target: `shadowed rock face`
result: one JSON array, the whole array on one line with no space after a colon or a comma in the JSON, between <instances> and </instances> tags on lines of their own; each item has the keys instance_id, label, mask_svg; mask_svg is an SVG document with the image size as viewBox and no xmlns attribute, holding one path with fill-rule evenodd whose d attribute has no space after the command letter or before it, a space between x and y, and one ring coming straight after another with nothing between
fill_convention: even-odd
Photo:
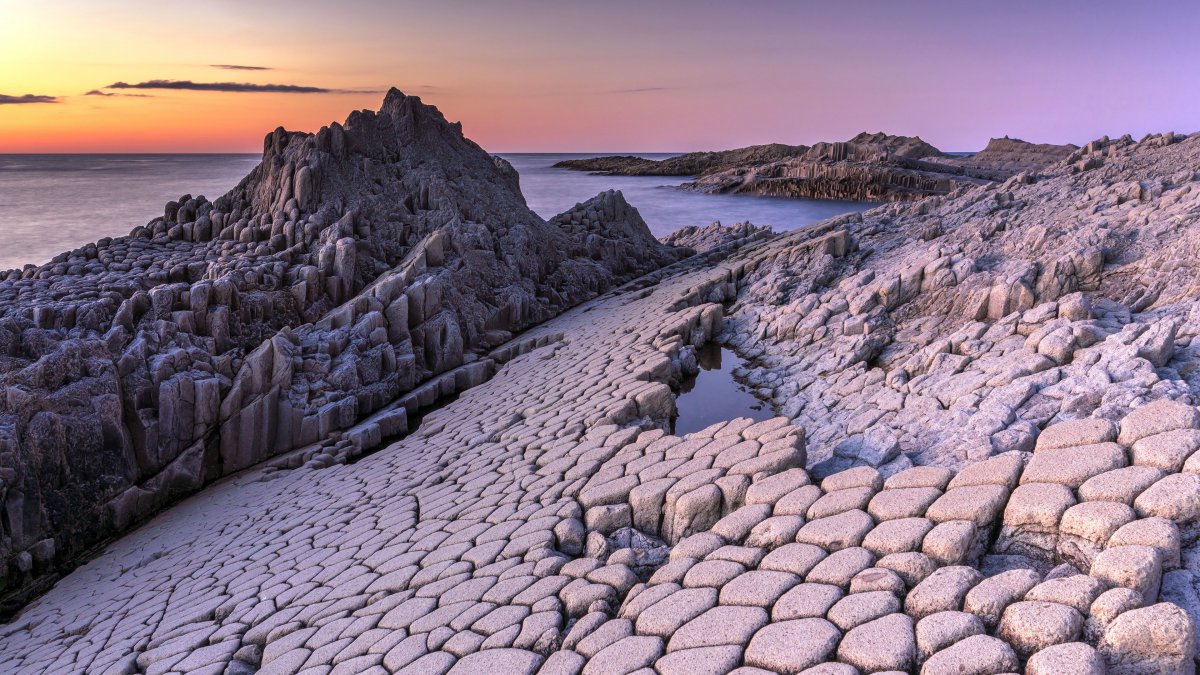
<instances>
[{"instance_id":1,"label":"shadowed rock face","mask_svg":"<svg viewBox=\"0 0 1200 675\"><path fill-rule=\"evenodd\" d=\"M606 193L580 206L587 227L566 221L545 222L526 207L513 167L483 151L435 108L392 89L378 112L360 111L313 134L276 130L265 137L263 160L236 188L213 202L189 195L167 204L163 215L122 238L104 240L58 256L45 266L0 274L0 586L13 598L85 549L209 482L295 448L337 459L405 428L403 408L340 439L338 434L424 382L433 382L431 396L475 385L491 374L492 362L478 356L521 330L684 254L660 245L619 193ZM607 222L620 225L610 238Z\"/></svg>"},{"instance_id":2,"label":"shadowed rock face","mask_svg":"<svg viewBox=\"0 0 1200 675\"><path fill-rule=\"evenodd\" d=\"M986 149L968 158L947 155L919 138L864 132L845 142L818 143L810 147L770 145L713 153L691 153L659 161L630 157L603 157L559 162L556 167L624 175L697 175L696 179L682 186L686 189L708 193L754 194L780 197L877 201L902 201L947 194L958 187L1003 180L1022 171L1033 171L1066 158L1077 146L1036 145L1015 139L992 139Z\"/></svg>"}]
</instances>

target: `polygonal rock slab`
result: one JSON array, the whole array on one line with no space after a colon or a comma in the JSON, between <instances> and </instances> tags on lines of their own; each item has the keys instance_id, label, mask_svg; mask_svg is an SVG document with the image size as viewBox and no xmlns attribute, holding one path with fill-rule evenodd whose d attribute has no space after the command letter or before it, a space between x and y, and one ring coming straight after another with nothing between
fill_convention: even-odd
<instances>
[{"instance_id":1,"label":"polygonal rock slab","mask_svg":"<svg viewBox=\"0 0 1200 675\"><path fill-rule=\"evenodd\" d=\"M999 626L997 635L1012 645L1018 654L1027 657L1040 650L1050 646L1076 640L1082 635L1083 623L1083 616L1072 607L1055 603L1022 601L1012 604L1004 611Z\"/></svg>"},{"instance_id":2,"label":"polygonal rock slab","mask_svg":"<svg viewBox=\"0 0 1200 675\"><path fill-rule=\"evenodd\" d=\"M750 666L762 668L781 673L796 673L826 661L837 645L842 635L833 624L819 617L773 623L759 630L750 641L745 652L745 663Z\"/></svg>"},{"instance_id":3,"label":"polygonal rock slab","mask_svg":"<svg viewBox=\"0 0 1200 675\"><path fill-rule=\"evenodd\" d=\"M906 615L896 613L862 624L846 633L838 646L838 659L854 666L865 672L875 672L892 670L907 671L915 664L916 646L912 619Z\"/></svg>"},{"instance_id":4,"label":"polygonal rock slab","mask_svg":"<svg viewBox=\"0 0 1200 675\"><path fill-rule=\"evenodd\" d=\"M927 660L920 671L921 675L994 675L1019 671L1020 666L1018 657L1010 646L1002 640L984 635L977 635L966 638L935 654Z\"/></svg>"}]
</instances>

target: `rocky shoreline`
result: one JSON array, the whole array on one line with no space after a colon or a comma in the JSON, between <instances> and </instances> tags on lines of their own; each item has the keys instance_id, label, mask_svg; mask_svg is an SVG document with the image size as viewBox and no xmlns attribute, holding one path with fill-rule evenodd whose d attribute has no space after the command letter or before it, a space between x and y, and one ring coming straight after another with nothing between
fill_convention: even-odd
<instances>
[{"instance_id":1,"label":"rocky shoreline","mask_svg":"<svg viewBox=\"0 0 1200 675\"><path fill-rule=\"evenodd\" d=\"M811 147L782 145L756 146L723 152L691 153L659 161L627 156L568 160L556 163L554 167L619 175L695 176L681 188L712 194L751 194L778 197L887 202L912 200L951 193L954 189L1004 180L1023 171L1034 171L1062 160L1078 147L1071 145L1030 144L1013 138L992 139L984 150L969 156L946 154L918 138L864 132L845 142L817 144Z\"/></svg>"},{"instance_id":2,"label":"rocky shoreline","mask_svg":"<svg viewBox=\"0 0 1200 675\"><path fill-rule=\"evenodd\" d=\"M408 415L438 398L482 382L496 364L480 357L524 329L687 253L661 246L619 194L606 192L549 224L527 209L512 168L468 140L434 108L393 89L378 112L360 111L311 135L277 130L265 137L263 162L231 192L214 201L188 196L166 205L164 215L124 236L62 254L46 265L10 271L0 281L0 380L8 394L0 403L0 498L6 518L0 531L0 580L7 603L20 602L31 583L69 567L79 553L219 478L283 454L302 461L328 462L404 431Z\"/></svg>"},{"instance_id":3,"label":"rocky shoreline","mask_svg":"<svg viewBox=\"0 0 1200 675\"><path fill-rule=\"evenodd\" d=\"M105 466L41 463L100 430L104 445L143 457L147 444L116 442L129 418L179 420L161 392L214 378L219 414L197 439L202 481L168 483L179 502L118 539L0 627L0 670L7 672L634 673L1194 673L1200 603L1200 398L1196 246L1200 136L1100 139L1034 171L1016 169L1047 150L1000 142L970 170L1003 172L912 203L895 203L778 236L747 223L682 230L658 244L619 193L606 193L546 222L527 212L511 173L419 101L393 92L380 113L347 120L346 168L320 171L320 203L352 215L351 228L275 251L256 214L221 239L232 206L310 195L286 162L266 159L323 148L322 135L269 136L263 168L203 215L189 200L119 245L176 261L221 249L200 280L171 279L180 262L123 276L87 269L115 246L109 242L4 283L5 325L22 327L5 354L7 463L4 530L21 584L42 573L29 540L81 537L54 507L84 507L61 496L64 465L80 477L107 477ZM717 340L751 360L746 379L785 416L766 421L730 420L682 437L669 434L679 382L696 371L695 348ZM211 273L232 284L249 282L245 259L284 265L274 287L262 276L209 304L238 317L221 352L191 298ZM318 432L307 445L261 429L286 402L308 401ZM350 352L356 369L387 348L412 365L412 380L338 380ZM109 294L121 279L147 284L104 313L103 298L54 296L69 283ZM331 398L331 379L355 413L322 418ZM304 231L297 204L281 222L282 244ZM455 391L459 395L408 429L409 415ZM91 498L148 489L133 481L86 493ZM203 217L220 226L216 243L195 240ZM385 199L364 198L364 175L375 175ZM310 289L304 265L315 258L319 275ZM35 502L43 519L12 516ZM261 309L278 297L292 298L273 314Z\"/></svg>"}]
</instances>

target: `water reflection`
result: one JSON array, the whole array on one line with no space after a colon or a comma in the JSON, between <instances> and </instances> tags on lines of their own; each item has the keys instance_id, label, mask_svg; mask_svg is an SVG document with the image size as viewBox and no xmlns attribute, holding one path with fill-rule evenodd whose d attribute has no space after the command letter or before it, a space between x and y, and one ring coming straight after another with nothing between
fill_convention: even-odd
<instances>
[{"instance_id":1,"label":"water reflection","mask_svg":"<svg viewBox=\"0 0 1200 675\"><path fill-rule=\"evenodd\" d=\"M732 351L716 343L709 343L695 350L700 371L695 377L687 378L682 384L676 401L678 410L677 416L672 422L672 434L681 435L701 430L715 423L740 417L749 417L759 422L776 415L768 404L754 396L750 390L734 378L733 371L744 364L744 360Z\"/></svg>"}]
</instances>

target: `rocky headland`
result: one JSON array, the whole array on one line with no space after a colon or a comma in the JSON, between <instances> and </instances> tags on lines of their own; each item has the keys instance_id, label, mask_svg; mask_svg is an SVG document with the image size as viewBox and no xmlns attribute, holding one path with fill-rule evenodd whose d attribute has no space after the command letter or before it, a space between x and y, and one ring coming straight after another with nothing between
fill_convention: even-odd
<instances>
[{"instance_id":1,"label":"rocky headland","mask_svg":"<svg viewBox=\"0 0 1200 675\"><path fill-rule=\"evenodd\" d=\"M468 140L434 108L392 89L378 112L360 111L313 134L276 130L265 137L262 163L232 191L214 201L188 196L167 204L163 215L122 238L108 239L59 256L48 264L0 274L0 468L0 502L5 516L0 534L0 585L15 600L92 546L214 480L290 452L287 462L321 464L344 459L406 430L407 417L440 398L487 380L497 363L485 355L523 330L682 255L656 242L634 209L617 193L602 194L547 224L526 207L513 168Z\"/></svg>"},{"instance_id":2,"label":"rocky headland","mask_svg":"<svg viewBox=\"0 0 1200 675\"><path fill-rule=\"evenodd\" d=\"M355 261L380 261L352 283L342 303L305 316L294 282L281 281L293 319L260 310L269 291L239 287L230 313L265 337L230 354L229 381L199 465L231 457L251 462L116 540L0 627L0 670L5 672L404 673L708 673L1135 674L1195 672L1200 595L1200 341L1196 221L1200 212L1200 136L1099 139L1048 165L775 236L749 224L688 229L658 245L619 194L606 193L545 223L524 209L514 176L419 101L392 93L380 113L356 113L342 129L398 139L363 148L352 166L402 166L374 181L342 184L358 205L363 190L403 196L429 180L442 201L413 196L394 222L425 222L426 233L393 263L358 229ZM103 464L42 464L49 451L135 433L109 420L98 439L39 431L86 424L94 407L125 421L126 380L142 363L124 356L140 338L150 362L175 369L156 383L220 379L204 367L178 368L175 360L213 353L191 303L195 280L117 275L150 289L187 284L187 300L149 302L129 329L118 311L97 329L73 298L35 282L103 274L83 253L15 278L43 294L37 301L4 300L23 324L8 373L37 372L6 384L7 410L31 410L8 446L25 482L3 484L38 492L44 515L73 481L106 474ZM412 346L415 390L389 389L297 450L258 434L274 412L277 431L299 391L358 392L334 376L338 354ZM780 415L762 422L734 418L682 437L669 434L679 384L697 370L695 349L715 339L749 360L742 376ZM186 238L177 213L119 242L157 261L177 247L247 246L206 264L277 257L260 220L248 241ZM421 325L458 319L463 361L436 375L427 354L460 353ZM437 383L424 401L459 392L409 430L387 412ZM1005 143L979 166L1011 172L1024 150ZM208 211L227 213L257 188L273 163ZM410 300L425 279L452 274L433 305ZM493 324L500 297L545 298ZM105 407L89 404L107 372L118 393ZM48 358L73 343L94 344L86 357ZM170 352L163 336L194 335L197 344ZM337 293L348 273L326 275L317 290ZM3 524L8 529L27 501L6 501ZM227 421L266 397L251 423ZM135 419L167 410L143 397ZM35 521L52 541L64 521ZM428 246L443 231L460 245ZM421 203L446 206L423 221ZM362 455L380 435L398 438ZM423 274L404 276L419 256Z\"/></svg>"},{"instance_id":3,"label":"rocky headland","mask_svg":"<svg viewBox=\"0 0 1200 675\"><path fill-rule=\"evenodd\" d=\"M946 154L919 138L864 132L845 142L821 143L810 146L768 145L714 153L691 153L659 161L630 157L602 157L558 162L555 167L624 175L674 175L695 177L682 188L707 193L751 194L795 198L877 201L903 201L947 194L957 188L1006 179L1022 171L1034 171L1062 160L1078 147L1071 145L1030 144L1016 139L992 139L984 150L969 156Z\"/></svg>"},{"instance_id":4,"label":"rocky headland","mask_svg":"<svg viewBox=\"0 0 1200 675\"><path fill-rule=\"evenodd\" d=\"M781 144L767 144L730 150L687 153L662 160L655 160L633 156L605 156L583 159L565 160L555 163L553 167L611 175L624 175L693 176L714 171L721 171L745 165L766 163L803 155L809 148L805 146L792 146Z\"/></svg>"}]
</instances>

